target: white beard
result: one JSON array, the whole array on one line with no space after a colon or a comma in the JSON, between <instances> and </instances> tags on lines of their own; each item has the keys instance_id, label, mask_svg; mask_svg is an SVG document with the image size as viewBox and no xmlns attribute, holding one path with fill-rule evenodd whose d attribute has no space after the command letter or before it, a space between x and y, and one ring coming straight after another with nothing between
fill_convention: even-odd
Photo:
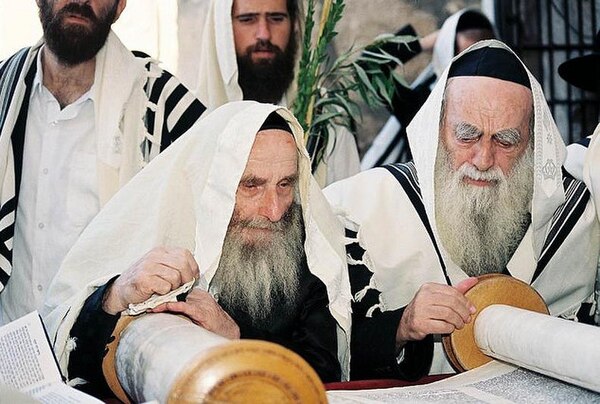
<instances>
[{"instance_id":1,"label":"white beard","mask_svg":"<svg viewBox=\"0 0 600 404\"><path fill-rule=\"evenodd\" d=\"M445 146L440 141L435 171L435 199L437 228L442 243L452 259L459 266L470 276L502 272L524 236L530 221L530 208L533 192L533 151L530 146L517 162L507 177L497 167L484 172L467 163L453 171L451 159ZM471 185L462 181L465 176L475 179L496 181L495 185L484 187Z\"/></svg>"},{"instance_id":2,"label":"white beard","mask_svg":"<svg viewBox=\"0 0 600 404\"><path fill-rule=\"evenodd\" d=\"M225 308L235 309L248 313L256 327L268 326L269 319L275 308L279 314L282 305L286 308L285 312L292 313L297 305L299 275L304 255L303 241L304 233L301 206L293 203L279 222L273 223L265 219L256 219L248 221L239 220L235 212L225 238L222 255L216 272L211 282L211 288L217 289L219 302ZM240 233L243 229L248 227L268 228L272 230L272 235L266 240L246 241Z\"/></svg>"}]
</instances>

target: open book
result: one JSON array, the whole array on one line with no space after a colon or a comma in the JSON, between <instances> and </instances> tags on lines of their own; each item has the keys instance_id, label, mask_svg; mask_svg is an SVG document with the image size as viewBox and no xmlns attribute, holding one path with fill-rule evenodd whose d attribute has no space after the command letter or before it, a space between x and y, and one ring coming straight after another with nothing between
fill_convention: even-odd
<instances>
[{"instance_id":1,"label":"open book","mask_svg":"<svg viewBox=\"0 0 600 404\"><path fill-rule=\"evenodd\" d=\"M102 403L102 402L65 384L62 380L61 374L46 334L40 317L37 312L33 312L0 328L0 403L3 397L10 397L21 402L27 402L25 397L32 397L31 403L37 401L44 403L65 403L69 404L84 403Z\"/></svg>"},{"instance_id":2,"label":"open book","mask_svg":"<svg viewBox=\"0 0 600 404\"><path fill-rule=\"evenodd\" d=\"M440 402L451 404L474 403L504 404L529 402L542 403L595 403L600 402L600 394L595 392L508 364L497 361L492 361L486 365L428 385L382 389L347 391L329 391L327 395L330 404L426 403Z\"/></svg>"}]
</instances>

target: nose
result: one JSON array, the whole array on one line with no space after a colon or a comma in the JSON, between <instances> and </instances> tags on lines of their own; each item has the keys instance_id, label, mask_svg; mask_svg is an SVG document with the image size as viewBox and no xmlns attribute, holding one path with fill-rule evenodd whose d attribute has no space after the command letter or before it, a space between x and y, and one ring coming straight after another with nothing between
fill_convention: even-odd
<instances>
[{"instance_id":1,"label":"nose","mask_svg":"<svg viewBox=\"0 0 600 404\"><path fill-rule=\"evenodd\" d=\"M270 28L268 20L269 19L265 16L261 16L259 19L256 34L256 39L259 40L266 41L270 41L271 37Z\"/></svg>"},{"instance_id":2,"label":"nose","mask_svg":"<svg viewBox=\"0 0 600 404\"><path fill-rule=\"evenodd\" d=\"M276 190L272 189L266 191L262 199L259 214L274 223L279 221L282 217L287 209L287 204L284 198L278 194Z\"/></svg>"},{"instance_id":3,"label":"nose","mask_svg":"<svg viewBox=\"0 0 600 404\"><path fill-rule=\"evenodd\" d=\"M475 147L472 158L472 164L480 171L486 171L493 167L495 162L494 158L493 143L488 141L487 142L482 139L478 143Z\"/></svg>"}]
</instances>

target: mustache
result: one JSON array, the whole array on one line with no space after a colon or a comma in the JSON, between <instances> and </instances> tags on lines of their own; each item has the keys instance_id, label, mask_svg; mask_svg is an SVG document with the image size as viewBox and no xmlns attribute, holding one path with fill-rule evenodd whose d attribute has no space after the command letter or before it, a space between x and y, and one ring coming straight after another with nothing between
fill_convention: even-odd
<instances>
[{"instance_id":1,"label":"mustache","mask_svg":"<svg viewBox=\"0 0 600 404\"><path fill-rule=\"evenodd\" d=\"M249 54L253 52L257 52L268 51L276 53L282 53L282 50L277 46L271 43L270 41L266 40L258 40L255 44L248 47L247 49L247 53Z\"/></svg>"},{"instance_id":2,"label":"mustache","mask_svg":"<svg viewBox=\"0 0 600 404\"><path fill-rule=\"evenodd\" d=\"M233 223L235 227L240 228L260 229L273 231L274 232L282 232L285 228L287 224L285 218L277 222L272 222L265 218L252 218L254 219L242 220L237 220Z\"/></svg>"},{"instance_id":3,"label":"mustache","mask_svg":"<svg viewBox=\"0 0 600 404\"><path fill-rule=\"evenodd\" d=\"M496 167L486 171L481 171L469 163L465 163L457 170L461 178L467 177L476 180L492 181L496 182L500 182L506 179L506 178L500 169Z\"/></svg>"},{"instance_id":4,"label":"mustache","mask_svg":"<svg viewBox=\"0 0 600 404\"><path fill-rule=\"evenodd\" d=\"M56 18L62 17L67 14L77 15L86 18L95 23L99 20L90 5L86 3L81 4L77 3L70 3L65 6L56 14Z\"/></svg>"}]
</instances>

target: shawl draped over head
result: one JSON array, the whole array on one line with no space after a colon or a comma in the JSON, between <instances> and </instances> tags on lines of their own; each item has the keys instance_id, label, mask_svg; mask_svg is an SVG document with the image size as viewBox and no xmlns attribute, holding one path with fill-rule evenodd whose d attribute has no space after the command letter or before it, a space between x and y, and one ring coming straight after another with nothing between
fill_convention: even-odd
<instances>
[{"instance_id":1,"label":"shawl draped over head","mask_svg":"<svg viewBox=\"0 0 600 404\"><path fill-rule=\"evenodd\" d=\"M355 238L348 239L346 243L357 243L366 252L358 259L348 258L350 265L363 265L373 274L368 285L354 296L359 301L369 288L380 291L379 302L368 311L367 317L377 309L384 311L395 310L408 305L422 284L429 282L447 284L441 262L445 264L449 281L453 285L468 277L466 273L454 263L441 242L437 231L434 186L435 164L438 148L441 107L448 77L448 67L441 76L431 95L407 128L407 132L418 177L418 184L410 183L414 189L403 188L393 174L395 168L376 168L331 185L323 191L347 229L357 233ZM534 179L533 194L530 208L531 224L507 265L507 269L512 276L532 285L543 297L552 315L574 318L583 303L593 303L594 283L600 248L600 229L593 205L586 196L585 186L575 180L565 179L566 192L561 169L566 150L538 82L523 65L530 83L533 98L534 128ZM475 44L456 57L454 61L478 49L497 48L513 53L505 44L496 40L486 40ZM432 374L450 370L443 354L438 350L431 369ZM421 201L431 229L431 235L416 208ZM439 249L439 256L433 245L432 238Z\"/></svg>"},{"instance_id":2,"label":"shawl draped over head","mask_svg":"<svg viewBox=\"0 0 600 404\"><path fill-rule=\"evenodd\" d=\"M67 256L49 291L45 318L51 340L62 368L66 370L70 348L68 341L70 330L86 298L98 287L114 276L124 271L150 249L160 245L186 248L192 251L200 267L199 286L206 290L218 266L224 239L234 208L236 191L257 132L269 114L275 111L289 123L297 145L299 160L299 196L303 214L306 235L305 250L309 270L326 285L330 304L329 308L338 325L338 353L344 378L349 376L350 294L343 242L343 231L310 173L309 159L302 143L303 131L293 115L286 108L249 101L241 101L227 104L202 119L184 135L153 160L114 197L90 224Z\"/></svg>"},{"instance_id":3,"label":"shawl draped over head","mask_svg":"<svg viewBox=\"0 0 600 404\"><path fill-rule=\"evenodd\" d=\"M232 21L232 14L233 0L212 0L210 5L203 32L200 50L201 55L198 81L196 93L201 101L206 105L208 109L212 110L228 102L242 100L243 96L242 91L238 83L238 69ZM294 85L292 84L283 98L287 101L281 104L287 106L291 105L295 91ZM295 33L292 25L292 35Z\"/></svg>"},{"instance_id":4,"label":"shawl draped over head","mask_svg":"<svg viewBox=\"0 0 600 404\"><path fill-rule=\"evenodd\" d=\"M196 93L199 99L210 111L228 102L243 100L243 94L238 82L238 69L232 21L232 14L233 0L212 0L206 20L202 37L201 50L201 58ZM329 136L324 156L313 173L319 184L323 186L355 174L360 171L360 161L354 136L344 127L338 126L335 131L335 136ZM288 107L292 105L296 92L296 81L294 80L278 103L283 106ZM298 15L301 19L304 14L301 2L298 3ZM300 28L292 26L292 35ZM295 57L297 64L300 51Z\"/></svg>"},{"instance_id":5,"label":"shawl draped over head","mask_svg":"<svg viewBox=\"0 0 600 404\"><path fill-rule=\"evenodd\" d=\"M484 22L487 21L491 29L495 31L493 25L481 11L475 8L466 8L457 12L446 19L441 28L433 50L431 66L438 79L450 63L455 55L455 46L456 36L460 28L459 24L468 14L472 15L471 20L478 18L478 24L485 25ZM473 23L465 22L463 21L461 25L467 28L473 26Z\"/></svg>"},{"instance_id":6,"label":"shawl draped over head","mask_svg":"<svg viewBox=\"0 0 600 404\"><path fill-rule=\"evenodd\" d=\"M531 284L541 293L553 315L573 317L582 302L587 301L592 294L598 256L600 232L592 203L584 204L583 212L577 223L565 224L570 232L540 274L535 274L539 259L546 251L553 224L570 206L563 205L566 197L561 170L566 150L538 82L525 67L533 96L534 130L534 188L530 211L531 225L507 266L511 275ZM366 252L359 263L365 265L373 274L369 287L381 291L378 309L393 310L407 305L424 282L446 283L438 258L426 231L408 196L387 169L376 168L327 187L325 193L336 213L342 220L346 228L357 232L357 239L346 242L357 242ZM442 101L446 87L448 67L441 76L431 95L412 121L407 130L418 178L423 205L452 284L466 278L467 274L454 263L440 241L437 230L434 186L435 164L439 138L439 126ZM496 39L478 42L453 59L456 60L473 51L487 47L500 48L512 53L506 45ZM368 198L358 198L359 194L376 196Z\"/></svg>"}]
</instances>

